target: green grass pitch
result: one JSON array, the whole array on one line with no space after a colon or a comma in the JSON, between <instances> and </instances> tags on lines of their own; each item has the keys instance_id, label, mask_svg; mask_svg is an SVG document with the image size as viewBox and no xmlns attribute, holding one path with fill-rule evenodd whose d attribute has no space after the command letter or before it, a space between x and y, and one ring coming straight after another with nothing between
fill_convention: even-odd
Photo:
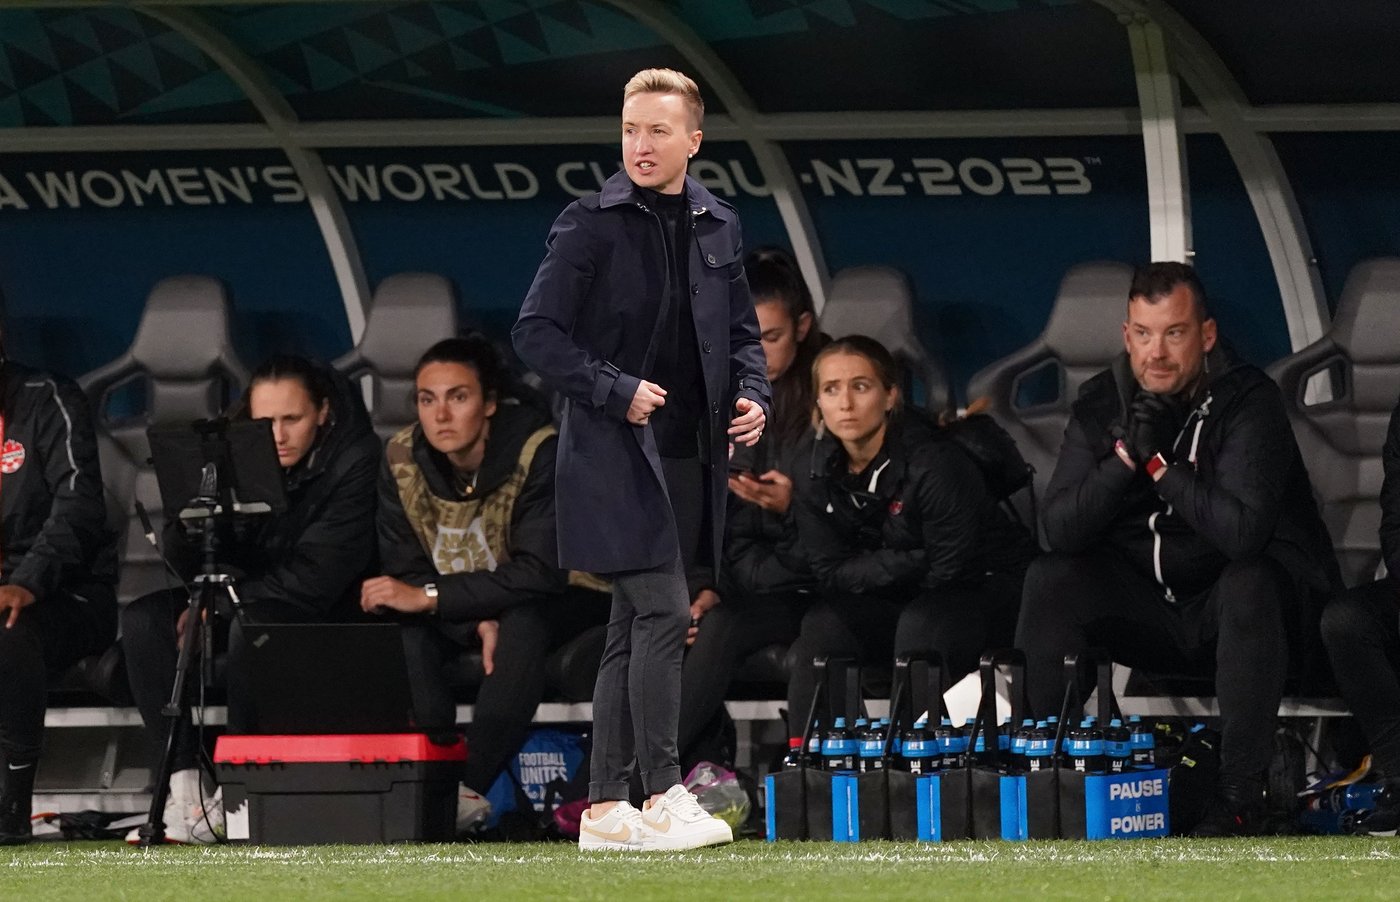
<instances>
[{"instance_id":1,"label":"green grass pitch","mask_svg":"<svg viewBox=\"0 0 1400 902\"><path fill-rule=\"evenodd\" d=\"M0 899L67 900L317 900L322 899L595 900L772 900L899 899L1075 900L1272 900L1297 899L1390 900L1400 898L1400 840L1334 837L1106 842L962 842L939 845L877 842L852 845L742 841L726 847L676 854L582 854L570 844L473 845L167 848L146 851L115 843L42 843L0 852Z\"/></svg>"}]
</instances>

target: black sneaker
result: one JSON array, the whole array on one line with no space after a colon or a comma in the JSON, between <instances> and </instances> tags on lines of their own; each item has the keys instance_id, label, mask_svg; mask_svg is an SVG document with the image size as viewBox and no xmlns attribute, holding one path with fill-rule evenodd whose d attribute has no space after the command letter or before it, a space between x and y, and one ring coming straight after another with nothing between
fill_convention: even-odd
<instances>
[{"instance_id":1,"label":"black sneaker","mask_svg":"<svg viewBox=\"0 0 1400 902\"><path fill-rule=\"evenodd\" d=\"M1392 783L1377 795L1377 807L1356 822L1355 830L1357 834L1378 837L1395 837L1400 829L1400 784Z\"/></svg>"},{"instance_id":2,"label":"black sneaker","mask_svg":"<svg viewBox=\"0 0 1400 902\"><path fill-rule=\"evenodd\" d=\"M1209 804L1203 818L1190 833L1191 837L1206 838L1256 836L1264 832L1266 815L1263 778L1240 779L1222 775L1215 796Z\"/></svg>"},{"instance_id":3,"label":"black sneaker","mask_svg":"<svg viewBox=\"0 0 1400 902\"><path fill-rule=\"evenodd\" d=\"M33 761L17 766L12 760L0 762L0 817L0 845L20 845L29 842L32 837L32 798L37 761Z\"/></svg>"},{"instance_id":4,"label":"black sneaker","mask_svg":"<svg viewBox=\"0 0 1400 902\"><path fill-rule=\"evenodd\" d=\"M0 798L0 846L20 845L28 843L32 837L32 798L27 796L22 798Z\"/></svg>"}]
</instances>

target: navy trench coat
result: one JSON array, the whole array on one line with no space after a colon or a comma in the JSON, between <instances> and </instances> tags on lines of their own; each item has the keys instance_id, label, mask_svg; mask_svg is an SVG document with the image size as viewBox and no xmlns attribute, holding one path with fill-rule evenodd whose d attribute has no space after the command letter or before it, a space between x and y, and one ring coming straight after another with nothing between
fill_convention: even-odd
<instances>
[{"instance_id":1,"label":"navy trench coat","mask_svg":"<svg viewBox=\"0 0 1400 902\"><path fill-rule=\"evenodd\" d=\"M650 348L668 281L662 221L623 171L608 179L601 192L572 203L557 219L547 240L547 250L511 335L520 360L566 399L561 425L556 466L559 565L564 568L604 573L656 568L671 562L677 552L678 540L651 425L635 426L626 421L627 410L651 359ZM738 397L748 397L769 412L771 395L759 333L742 263L742 241L737 212L688 176L686 182L692 229L689 270L692 310L702 366L709 435L708 472L712 563L718 571L727 487L727 430Z\"/></svg>"}]
</instances>

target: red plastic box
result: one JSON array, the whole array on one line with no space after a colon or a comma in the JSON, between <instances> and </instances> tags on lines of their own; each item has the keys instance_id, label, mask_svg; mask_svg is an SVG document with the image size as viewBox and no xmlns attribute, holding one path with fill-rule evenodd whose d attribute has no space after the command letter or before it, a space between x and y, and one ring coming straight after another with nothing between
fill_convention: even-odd
<instances>
[{"instance_id":1,"label":"red plastic box","mask_svg":"<svg viewBox=\"0 0 1400 902\"><path fill-rule=\"evenodd\" d=\"M448 744L435 743L423 734L377 734L369 735L227 735L219 738L215 751L216 770L224 791L226 808L232 811L240 797L247 799L249 842L268 845L449 841L454 838L458 787L468 748L460 736Z\"/></svg>"}]
</instances>

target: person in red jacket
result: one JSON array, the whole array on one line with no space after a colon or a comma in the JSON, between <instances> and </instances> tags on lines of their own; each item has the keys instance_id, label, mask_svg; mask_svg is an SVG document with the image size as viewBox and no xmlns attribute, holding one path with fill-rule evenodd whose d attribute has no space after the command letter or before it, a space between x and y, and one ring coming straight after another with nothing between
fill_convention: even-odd
<instances>
[{"instance_id":1,"label":"person in red jacket","mask_svg":"<svg viewBox=\"0 0 1400 902\"><path fill-rule=\"evenodd\" d=\"M106 650L116 638L116 542L108 527L94 430L86 398L74 382L6 360L0 347L0 845L20 844L30 840L34 776L41 748L49 676L58 674L83 658Z\"/></svg>"}]
</instances>

